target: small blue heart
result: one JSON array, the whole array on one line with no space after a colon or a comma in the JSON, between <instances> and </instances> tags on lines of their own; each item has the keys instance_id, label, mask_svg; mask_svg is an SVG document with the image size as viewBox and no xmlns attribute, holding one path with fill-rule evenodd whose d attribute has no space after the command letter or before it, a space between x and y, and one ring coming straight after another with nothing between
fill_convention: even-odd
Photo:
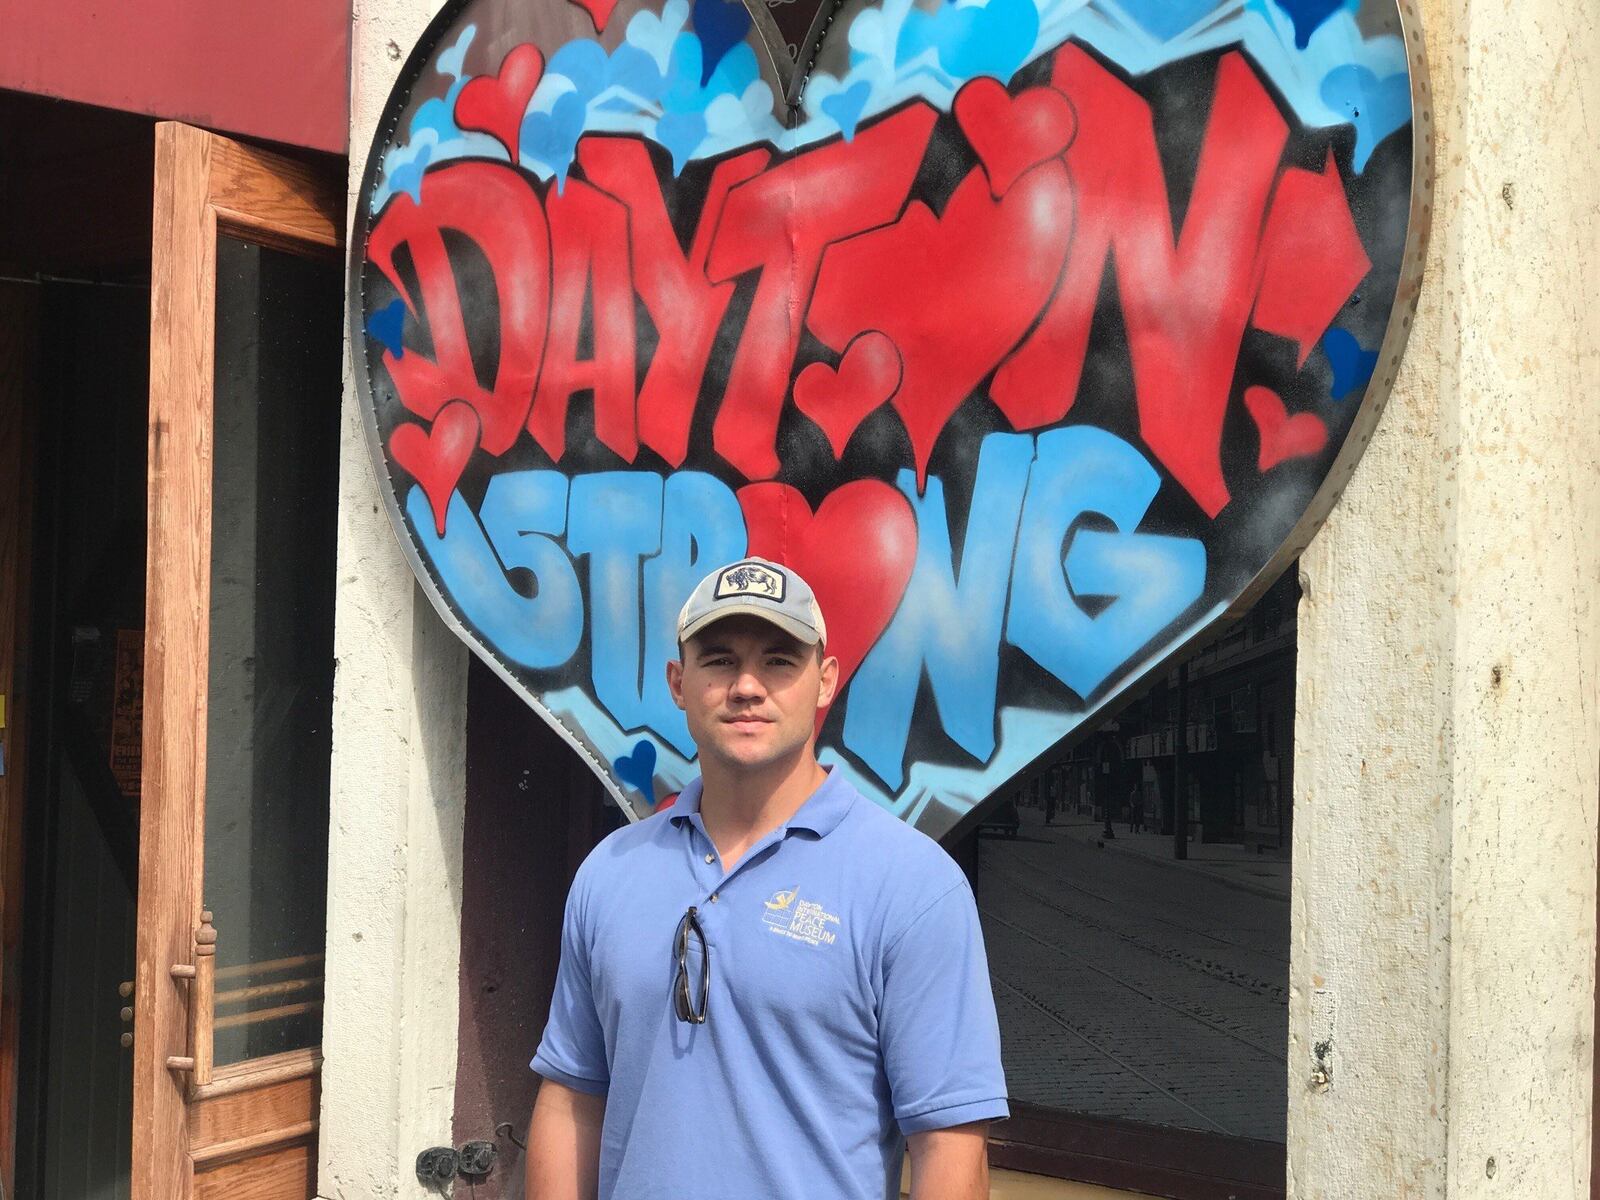
<instances>
[{"instance_id":1,"label":"small blue heart","mask_svg":"<svg viewBox=\"0 0 1600 1200\"><path fill-rule=\"evenodd\" d=\"M653 805L655 800L654 781L657 753L655 745L647 740L640 740L629 754L616 759L614 765L615 774L628 786L639 792Z\"/></svg>"},{"instance_id":2,"label":"small blue heart","mask_svg":"<svg viewBox=\"0 0 1600 1200\"><path fill-rule=\"evenodd\" d=\"M828 96L821 101L820 109L840 127L845 141L851 141L862 112L871 92L871 84L865 80L859 80L848 88Z\"/></svg>"},{"instance_id":3,"label":"small blue heart","mask_svg":"<svg viewBox=\"0 0 1600 1200\"><path fill-rule=\"evenodd\" d=\"M1343 8L1352 7L1350 0L1274 0L1277 4L1290 18L1294 25L1296 48L1307 49L1311 35L1336 12Z\"/></svg>"},{"instance_id":4,"label":"small blue heart","mask_svg":"<svg viewBox=\"0 0 1600 1200\"><path fill-rule=\"evenodd\" d=\"M519 142L519 159L533 158L549 166L563 184L572 161L578 139L583 130L587 114L586 100L576 92L567 92L560 97L549 112L532 112L525 117L521 127Z\"/></svg>"},{"instance_id":5,"label":"small blue heart","mask_svg":"<svg viewBox=\"0 0 1600 1200\"><path fill-rule=\"evenodd\" d=\"M666 112L657 122L655 140L672 153L674 176L678 175L694 151L706 137L707 127L704 115L699 112Z\"/></svg>"},{"instance_id":6,"label":"small blue heart","mask_svg":"<svg viewBox=\"0 0 1600 1200\"><path fill-rule=\"evenodd\" d=\"M550 56L545 69L545 75L558 75L571 81L577 94L586 101L591 99L604 88L609 70L608 54L597 42L579 39L566 43Z\"/></svg>"},{"instance_id":7,"label":"small blue heart","mask_svg":"<svg viewBox=\"0 0 1600 1200\"><path fill-rule=\"evenodd\" d=\"M654 57L638 47L624 42L612 53L609 64L608 79L611 86L623 89L639 99L649 102L658 101L664 89L664 81Z\"/></svg>"},{"instance_id":8,"label":"small blue heart","mask_svg":"<svg viewBox=\"0 0 1600 1200\"><path fill-rule=\"evenodd\" d=\"M1162 41L1167 41L1185 32L1218 6L1218 0L1122 0L1122 9L1149 34Z\"/></svg>"},{"instance_id":9,"label":"small blue heart","mask_svg":"<svg viewBox=\"0 0 1600 1200\"><path fill-rule=\"evenodd\" d=\"M477 24L469 24L464 28L454 44L440 54L436 61L436 69L442 75L457 79L463 74L465 56L477 33Z\"/></svg>"},{"instance_id":10,"label":"small blue heart","mask_svg":"<svg viewBox=\"0 0 1600 1200\"><path fill-rule=\"evenodd\" d=\"M404 357L403 330L406 313L405 301L398 298L371 314L366 323L366 332L381 344L398 359Z\"/></svg>"},{"instance_id":11,"label":"small blue heart","mask_svg":"<svg viewBox=\"0 0 1600 1200\"><path fill-rule=\"evenodd\" d=\"M424 173L430 161L433 150L432 144L422 144L416 151L414 155L409 161L402 163L388 171L387 180L391 194L399 194L403 192L409 195L413 202L420 205L421 201L420 191Z\"/></svg>"},{"instance_id":12,"label":"small blue heart","mask_svg":"<svg viewBox=\"0 0 1600 1200\"><path fill-rule=\"evenodd\" d=\"M1378 352L1365 350L1351 333L1341 328L1329 328L1322 341L1322 349L1333 371L1332 399L1343 400L1352 392L1365 387L1374 372L1378 358Z\"/></svg>"},{"instance_id":13,"label":"small blue heart","mask_svg":"<svg viewBox=\"0 0 1600 1200\"><path fill-rule=\"evenodd\" d=\"M1321 97L1329 107L1348 116L1358 133L1353 162L1357 172L1363 171L1374 150L1389 135L1411 121L1411 86L1409 76L1403 72L1379 80L1371 70L1357 65L1344 65L1333 70L1322 80Z\"/></svg>"},{"instance_id":14,"label":"small blue heart","mask_svg":"<svg viewBox=\"0 0 1600 1200\"><path fill-rule=\"evenodd\" d=\"M896 61L908 62L929 46L936 47L942 69L961 80L987 74L1007 83L1031 50L1039 33L1039 12L1033 0L988 0L987 4L957 6L951 3L931 13L915 7L908 12L896 45Z\"/></svg>"},{"instance_id":15,"label":"small blue heart","mask_svg":"<svg viewBox=\"0 0 1600 1200\"><path fill-rule=\"evenodd\" d=\"M701 87L705 86L725 54L734 46L742 42L751 25L751 18L742 0L696 0L693 9L693 25L703 49L701 68Z\"/></svg>"}]
</instances>

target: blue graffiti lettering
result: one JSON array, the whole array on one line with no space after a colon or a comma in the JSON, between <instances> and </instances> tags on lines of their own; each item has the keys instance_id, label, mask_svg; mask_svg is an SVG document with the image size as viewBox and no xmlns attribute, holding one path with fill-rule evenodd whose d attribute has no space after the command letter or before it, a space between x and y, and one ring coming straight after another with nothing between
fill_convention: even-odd
<instances>
[{"instance_id":1,"label":"blue graffiti lettering","mask_svg":"<svg viewBox=\"0 0 1600 1200\"><path fill-rule=\"evenodd\" d=\"M843 738L846 746L893 789L901 784L907 739L920 680L926 671L945 732L972 756L984 762L993 754L998 655L1013 545L1033 452L1031 436L991 434L982 443L957 581L941 479L929 477L925 496L918 496L913 472L901 470L897 482L914 507L918 528L917 557L905 596L883 636L865 658L850 685Z\"/></svg>"},{"instance_id":2,"label":"blue graffiti lettering","mask_svg":"<svg viewBox=\"0 0 1600 1200\"><path fill-rule=\"evenodd\" d=\"M571 562L554 538L562 533L566 522L567 479L555 471L504 474L491 479L482 505L481 524L458 492L451 495L444 538L436 537L428 499L420 487L413 487L407 498L408 515L423 552L438 572L444 588L465 618L477 627L485 640L514 664L534 669L555 668L570 659L580 643L584 620L582 595ZM515 589L505 573L520 568L532 573L536 589L531 597Z\"/></svg>"},{"instance_id":3,"label":"blue graffiti lettering","mask_svg":"<svg viewBox=\"0 0 1600 1200\"><path fill-rule=\"evenodd\" d=\"M591 623L592 675L596 698L624 730L645 725L641 671L642 609L640 581L642 558L655 555L660 549L663 482L659 475L636 472L606 472L576 477L572 483L567 546L574 558L587 557Z\"/></svg>"},{"instance_id":4,"label":"blue graffiti lettering","mask_svg":"<svg viewBox=\"0 0 1600 1200\"><path fill-rule=\"evenodd\" d=\"M677 658L676 620L691 590L709 570L745 555L747 539L743 515L733 492L713 476L696 472L680 472L666 478L659 555L644 564L645 627L642 703L643 722L689 758L695 753L684 716L672 699L666 683L664 664Z\"/></svg>"},{"instance_id":5,"label":"blue graffiti lettering","mask_svg":"<svg viewBox=\"0 0 1600 1200\"><path fill-rule=\"evenodd\" d=\"M1130 445L1104 430L1080 425L1041 434L1022 517L1006 638L1083 698L1201 597L1207 558L1199 540L1135 532L1161 484L1156 470ZM1062 558L1062 545L1074 521L1091 512L1108 518L1118 532L1079 528ZM1104 610L1091 617L1076 597L1114 597Z\"/></svg>"}]
</instances>

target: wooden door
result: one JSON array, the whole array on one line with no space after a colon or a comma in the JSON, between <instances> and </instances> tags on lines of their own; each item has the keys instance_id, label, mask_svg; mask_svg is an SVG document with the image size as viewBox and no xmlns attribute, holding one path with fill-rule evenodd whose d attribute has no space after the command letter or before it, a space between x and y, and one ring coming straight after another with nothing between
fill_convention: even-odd
<instances>
[{"instance_id":1,"label":"wooden door","mask_svg":"<svg viewBox=\"0 0 1600 1200\"><path fill-rule=\"evenodd\" d=\"M343 185L339 168L301 164L180 123L157 127L151 306L148 541L134 1053L133 1200L182 1200L215 1196L269 1200L314 1196L320 1052L321 899L326 885L327 730L331 697L332 551L340 389ZM283 953L283 912L297 906L301 940ZM269 743L280 764L256 761Z\"/></svg>"}]
</instances>

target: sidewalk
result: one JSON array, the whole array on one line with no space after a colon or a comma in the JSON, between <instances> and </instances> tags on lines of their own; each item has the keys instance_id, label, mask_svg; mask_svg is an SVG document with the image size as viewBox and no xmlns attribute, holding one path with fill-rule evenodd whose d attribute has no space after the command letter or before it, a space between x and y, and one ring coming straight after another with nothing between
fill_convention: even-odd
<instances>
[{"instance_id":1,"label":"sidewalk","mask_svg":"<svg viewBox=\"0 0 1600 1200\"><path fill-rule=\"evenodd\" d=\"M1063 814L1047 827L1038 809L1019 808L1023 829L1030 836L1060 836L1086 842L1102 842L1105 851L1134 856L1179 872L1204 875L1246 892L1287 902L1290 895L1289 848L1256 850L1254 846L1219 843L1204 844L1191 839L1186 860L1175 860L1173 836L1147 832L1129 833L1125 822L1113 822L1114 840L1103 840L1103 822L1092 822L1077 814Z\"/></svg>"}]
</instances>

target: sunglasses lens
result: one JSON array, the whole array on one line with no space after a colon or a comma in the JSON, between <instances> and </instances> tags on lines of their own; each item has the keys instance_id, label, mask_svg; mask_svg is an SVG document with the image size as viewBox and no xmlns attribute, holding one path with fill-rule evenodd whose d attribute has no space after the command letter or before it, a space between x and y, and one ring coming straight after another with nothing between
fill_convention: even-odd
<instances>
[{"instance_id":1,"label":"sunglasses lens","mask_svg":"<svg viewBox=\"0 0 1600 1200\"><path fill-rule=\"evenodd\" d=\"M709 957L702 932L691 908L680 923L675 941L675 952L678 968L674 988L674 1009L678 1019L691 1024L705 1023L709 986ZM692 998L695 993L691 991L689 941L691 932L700 945L699 967L698 1008Z\"/></svg>"}]
</instances>

